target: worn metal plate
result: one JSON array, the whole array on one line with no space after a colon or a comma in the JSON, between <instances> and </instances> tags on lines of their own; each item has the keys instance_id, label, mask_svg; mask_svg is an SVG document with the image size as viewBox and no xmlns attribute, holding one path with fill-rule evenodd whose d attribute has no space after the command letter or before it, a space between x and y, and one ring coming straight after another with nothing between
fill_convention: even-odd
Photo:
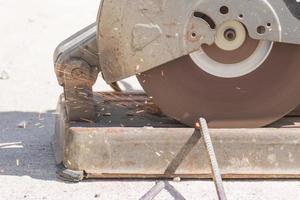
<instances>
[{"instance_id":1,"label":"worn metal plate","mask_svg":"<svg viewBox=\"0 0 300 200\"><path fill-rule=\"evenodd\" d=\"M162 115L156 107L143 94L130 94L104 93L95 95L98 102L98 123L67 123L62 99L60 103L58 112L63 114L57 118L56 141L57 146L56 151L57 162L63 162L66 167L72 170L84 171L87 178L157 178L161 177L168 178L179 176L183 178L210 178L210 169L203 141L199 138L199 134L194 133L194 129L187 128L177 122ZM212 139L220 166L224 178L300 178L300 117L287 117L267 128L251 129L215 129L211 130Z\"/></svg>"}]
</instances>

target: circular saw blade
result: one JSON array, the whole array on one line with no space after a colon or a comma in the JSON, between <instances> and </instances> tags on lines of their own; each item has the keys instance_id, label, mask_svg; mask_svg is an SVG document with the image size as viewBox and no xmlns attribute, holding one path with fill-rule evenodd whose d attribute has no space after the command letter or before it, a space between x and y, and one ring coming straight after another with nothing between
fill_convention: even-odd
<instances>
[{"instance_id":1,"label":"circular saw blade","mask_svg":"<svg viewBox=\"0 0 300 200\"><path fill-rule=\"evenodd\" d=\"M222 78L211 75L200 69L192 60L189 55L163 65L146 72L138 76L139 81L146 92L161 109L167 115L181 122L190 126L194 126L199 117L205 117L208 121L211 128L244 128L261 127L269 124L281 118L295 108L299 104L300 96L299 88L300 84L300 69L298 57L300 54L300 45L295 45L279 43L275 43L269 56L262 65L253 72L243 76L235 78Z\"/></svg>"}]
</instances>

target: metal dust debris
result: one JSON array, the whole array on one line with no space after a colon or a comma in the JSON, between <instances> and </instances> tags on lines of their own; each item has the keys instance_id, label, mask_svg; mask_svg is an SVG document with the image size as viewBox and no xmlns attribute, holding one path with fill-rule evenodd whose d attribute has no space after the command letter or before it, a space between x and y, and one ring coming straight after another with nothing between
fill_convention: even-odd
<instances>
[{"instance_id":1,"label":"metal dust debris","mask_svg":"<svg viewBox=\"0 0 300 200\"><path fill-rule=\"evenodd\" d=\"M23 121L21 122L16 126L19 128L26 129L28 124L28 122L27 121Z\"/></svg>"},{"instance_id":2,"label":"metal dust debris","mask_svg":"<svg viewBox=\"0 0 300 200\"><path fill-rule=\"evenodd\" d=\"M137 65L136 67L136 71L139 71L140 67L140 65Z\"/></svg>"},{"instance_id":3,"label":"metal dust debris","mask_svg":"<svg viewBox=\"0 0 300 200\"><path fill-rule=\"evenodd\" d=\"M83 118L79 118L83 121L89 123L94 123L94 121L87 119Z\"/></svg>"},{"instance_id":4,"label":"metal dust debris","mask_svg":"<svg viewBox=\"0 0 300 200\"><path fill-rule=\"evenodd\" d=\"M105 113L102 115L108 117L111 116L113 115L110 113Z\"/></svg>"},{"instance_id":5,"label":"metal dust debris","mask_svg":"<svg viewBox=\"0 0 300 200\"><path fill-rule=\"evenodd\" d=\"M0 74L0 80L8 80L9 78L9 76L8 71L7 73L4 69Z\"/></svg>"},{"instance_id":6,"label":"metal dust debris","mask_svg":"<svg viewBox=\"0 0 300 200\"><path fill-rule=\"evenodd\" d=\"M125 114L128 116L135 116L135 113L131 111L130 111Z\"/></svg>"},{"instance_id":7,"label":"metal dust debris","mask_svg":"<svg viewBox=\"0 0 300 200\"><path fill-rule=\"evenodd\" d=\"M176 177L172 180L175 182L180 182L181 180L181 178L180 177Z\"/></svg>"}]
</instances>

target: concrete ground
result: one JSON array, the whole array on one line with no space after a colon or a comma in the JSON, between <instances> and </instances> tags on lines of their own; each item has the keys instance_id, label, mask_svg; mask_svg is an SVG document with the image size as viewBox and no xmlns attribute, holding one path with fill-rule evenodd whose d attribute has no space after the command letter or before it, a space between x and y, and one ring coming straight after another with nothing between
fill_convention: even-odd
<instances>
[{"instance_id":1,"label":"concrete ground","mask_svg":"<svg viewBox=\"0 0 300 200\"><path fill-rule=\"evenodd\" d=\"M0 0L0 80L0 199L125 199L139 199L155 185L155 181L113 180L95 180L74 184L65 183L56 178L53 152L50 144L54 129L54 115L57 99L62 90L58 85L53 71L52 54L57 44L76 31L94 21L97 13L99 0L29 0L25 1L17 0ZM273 181L235 181L225 182L225 186L229 199L257 199L300 199L300 181ZM162 192L156 199L216 199L216 196L213 183L209 181L185 181L180 183L170 182L171 186ZM128 79L124 85L128 89L140 89L135 79ZM110 89L101 80L95 87L99 90L106 90ZM19 128L20 125L26 125L26 128Z\"/></svg>"}]
</instances>

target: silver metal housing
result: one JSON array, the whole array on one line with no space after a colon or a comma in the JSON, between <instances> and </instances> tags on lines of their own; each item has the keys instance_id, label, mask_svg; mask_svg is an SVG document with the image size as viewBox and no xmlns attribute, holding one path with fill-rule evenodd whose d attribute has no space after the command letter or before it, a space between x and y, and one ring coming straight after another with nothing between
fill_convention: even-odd
<instances>
[{"instance_id":1,"label":"silver metal housing","mask_svg":"<svg viewBox=\"0 0 300 200\"><path fill-rule=\"evenodd\" d=\"M246 28L250 36L254 39L300 44L300 24L297 15L297 11L293 10L291 6L298 6L299 3L289 0L217 0L191 0L187 1L177 0L103 0L98 16L98 40L100 65L105 79L108 83L114 82L133 75L141 73L193 52L201 50L201 43L213 44L216 30L224 22L230 20L236 20L241 22ZM199 16L195 15L200 12Z\"/></svg>"}]
</instances>

